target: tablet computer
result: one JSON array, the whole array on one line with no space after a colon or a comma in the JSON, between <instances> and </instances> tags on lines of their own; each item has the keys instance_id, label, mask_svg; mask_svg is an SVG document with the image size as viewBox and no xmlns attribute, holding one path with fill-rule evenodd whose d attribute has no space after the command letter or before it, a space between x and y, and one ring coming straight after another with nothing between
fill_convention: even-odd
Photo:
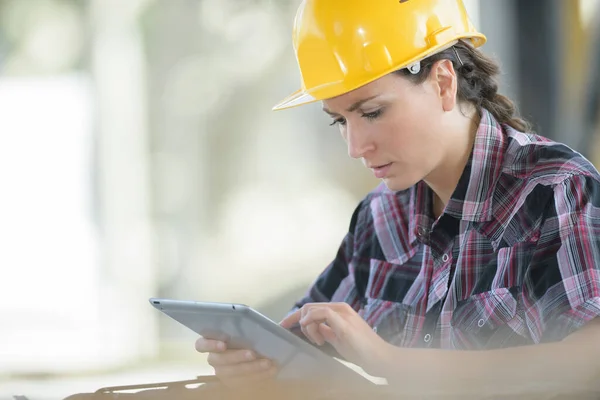
<instances>
[{"instance_id":1,"label":"tablet computer","mask_svg":"<svg viewBox=\"0 0 600 400\"><path fill-rule=\"evenodd\" d=\"M277 378L296 380L344 380L348 379L370 381L355 371L294 334L247 305L240 304L205 302L175 300L171 299L151 298L149 303L157 309L205 338L225 341L229 348L240 348L253 350L261 356L275 361L280 369Z\"/></svg>"}]
</instances>

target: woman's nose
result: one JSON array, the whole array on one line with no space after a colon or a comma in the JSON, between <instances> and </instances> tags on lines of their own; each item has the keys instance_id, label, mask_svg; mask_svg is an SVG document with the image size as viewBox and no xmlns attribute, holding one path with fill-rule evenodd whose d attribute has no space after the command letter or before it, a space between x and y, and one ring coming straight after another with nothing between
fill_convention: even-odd
<instances>
[{"instance_id":1,"label":"woman's nose","mask_svg":"<svg viewBox=\"0 0 600 400\"><path fill-rule=\"evenodd\" d=\"M346 129L345 136L347 144L349 156L356 159L363 158L366 153L373 149L373 144L368 135L362 130L355 127L351 128L349 124L347 124Z\"/></svg>"}]
</instances>

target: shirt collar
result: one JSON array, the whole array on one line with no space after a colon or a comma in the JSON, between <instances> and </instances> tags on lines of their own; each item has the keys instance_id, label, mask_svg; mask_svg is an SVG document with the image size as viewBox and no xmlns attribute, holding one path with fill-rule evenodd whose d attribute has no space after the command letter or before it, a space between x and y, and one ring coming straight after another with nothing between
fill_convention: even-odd
<instances>
[{"instance_id":1,"label":"shirt collar","mask_svg":"<svg viewBox=\"0 0 600 400\"><path fill-rule=\"evenodd\" d=\"M493 202L495 188L502 171L502 167L507 143L507 139L500 124L496 120L488 111L483 109L472 152L455 191L447 205L445 212L450 215L460 219L475 222L483 222L490 221L493 216Z\"/></svg>"}]
</instances>

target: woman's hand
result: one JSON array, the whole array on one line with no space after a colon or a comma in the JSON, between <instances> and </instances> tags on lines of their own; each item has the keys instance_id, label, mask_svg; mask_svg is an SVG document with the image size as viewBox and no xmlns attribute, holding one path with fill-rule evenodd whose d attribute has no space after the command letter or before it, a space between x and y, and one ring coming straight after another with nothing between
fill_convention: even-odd
<instances>
[{"instance_id":1,"label":"woman's hand","mask_svg":"<svg viewBox=\"0 0 600 400\"><path fill-rule=\"evenodd\" d=\"M215 369L215 374L221 381L229 386L236 386L265 381L274 377L277 373L277 369L274 363L270 360L258 357L257 354L250 350L232 349L227 349L226 342L207 339L200 337L196 342L195 346L197 351L203 353L208 353L208 363Z\"/></svg>"},{"instance_id":2,"label":"woman's hand","mask_svg":"<svg viewBox=\"0 0 600 400\"><path fill-rule=\"evenodd\" d=\"M295 324L299 323L302 331L307 338L317 345L322 345L326 342L330 343L337 351L341 355L349 361L361 367L368 373L380 371L390 345L374 332L360 315L346 303L309 303L287 317L279 323L288 330Z\"/></svg>"}]
</instances>

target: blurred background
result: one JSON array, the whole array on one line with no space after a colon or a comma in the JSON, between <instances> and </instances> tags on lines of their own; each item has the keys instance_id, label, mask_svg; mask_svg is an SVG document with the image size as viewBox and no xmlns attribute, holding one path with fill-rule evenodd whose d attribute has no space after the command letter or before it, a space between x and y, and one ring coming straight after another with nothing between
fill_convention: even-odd
<instances>
[{"instance_id":1,"label":"blurred background","mask_svg":"<svg viewBox=\"0 0 600 400\"><path fill-rule=\"evenodd\" d=\"M345 144L317 104L275 113L270 107L300 86L291 43L292 22L299 0L0 0L0 371L0 399L23 393L33 399L59 399L78 392L90 392L104 386L186 379L211 372L203 356L194 351L195 335L148 305L149 296L246 303L279 320L335 255L356 203L379 182L358 162L347 157ZM465 0L472 20L489 38L483 51L496 57L503 67L502 92L512 97L541 134L568 144L599 165L600 59L600 0Z\"/></svg>"}]
</instances>

